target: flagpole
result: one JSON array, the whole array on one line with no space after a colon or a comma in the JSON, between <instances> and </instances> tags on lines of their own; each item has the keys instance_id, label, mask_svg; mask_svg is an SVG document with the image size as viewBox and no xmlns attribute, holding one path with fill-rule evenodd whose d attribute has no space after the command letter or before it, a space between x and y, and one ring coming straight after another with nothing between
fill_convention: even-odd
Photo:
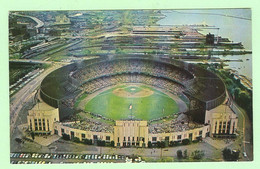
<instances>
[{"instance_id":1,"label":"flagpole","mask_svg":"<svg viewBox=\"0 0 260 169\"><path fill-rule=\"evenodd\" d=\"M131 112L130 111L131 121L132 119L132 107L133 109L132 103L129 105L129 109Z\"/></svg>"},{"instance_id":2,"label":"flagpole","mask_svg":"<svg viewBox=\"0 0 260 169\"><path fill-rule=\"evenodd\" d=\"M131 109L131 122L132 120L132 107Z\"/></svg>"},{"instance_id":3,"label":"flagpole","mask_svg":"<svg viewBox=\"0 0 260 169\"><path fill-rule=\"evenodd\" d=\"M132 120L133 117L132 112L133 106L131 102L131 122L133 119Z\"/></svg>"}]
</instances>

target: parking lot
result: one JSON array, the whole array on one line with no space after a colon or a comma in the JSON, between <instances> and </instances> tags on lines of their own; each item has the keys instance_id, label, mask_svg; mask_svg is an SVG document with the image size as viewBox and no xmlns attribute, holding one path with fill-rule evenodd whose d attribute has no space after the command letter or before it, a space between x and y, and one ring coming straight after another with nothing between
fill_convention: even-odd
<instances>
[{"instance_id":1,"label":"parking lot","mask_svg":"<svg viewBox=\"0 0 260 169\"><path fill-rule=\"evenodd\" d=\"M130 158L129 156L119 155L114 155L102 154L100 155L94 154L53 154L35 153L11 153L10 156L11 160L10 163L13 164L41 164L62 163L122 163L127 162L125 163L138 162L143 162L141 158L141 157Z\"/></svg>"}]
</instances>

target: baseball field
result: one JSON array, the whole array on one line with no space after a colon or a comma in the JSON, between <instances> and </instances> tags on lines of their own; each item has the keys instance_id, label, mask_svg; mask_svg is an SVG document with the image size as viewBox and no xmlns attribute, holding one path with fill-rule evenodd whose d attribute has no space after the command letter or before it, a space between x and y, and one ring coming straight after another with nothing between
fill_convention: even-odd
<instances>
[{"instance_id":1,"label":"baseball field","mask_svg":"<svg viewBox=\"0 0 260 169\"><path fill-rule=\"evenodd\" d=\"M83 104L86 112L87 111L101 115L115 120L126 119L133 119L148 120L155 119L175 113L179 112L179 104L184 104L179 99L177 104L173 98L158 90L148 86L144 85L120 85L101 92L96 95L92 98Z\"/></svg>"}]
</instances>

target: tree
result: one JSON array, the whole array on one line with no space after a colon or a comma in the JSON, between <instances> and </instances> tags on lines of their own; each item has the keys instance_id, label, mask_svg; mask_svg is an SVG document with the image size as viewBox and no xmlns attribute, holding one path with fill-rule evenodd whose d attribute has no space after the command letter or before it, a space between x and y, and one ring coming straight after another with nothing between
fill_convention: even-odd
<instances>
[{"instance_id":1,"label":"tree","mask_svg":"<svg viewBox=\"0 0 260 169\"><path fill-rule=\"evenodd\" d=\"M182 150L178 150L177 153L177 157L178 159L182 159L183 157Z\"/></svg>"},{"instance_id":2,"label":"tree","mask_svg":"<svg viewBox=\"0 0 260 169\"><path fill-rule=\"evenodd\" d=\"M230 161L231 157L231 150L227 148L226 148L222 151L223 159L226 161Z\"/></svg>"},{"instance_id":3,"label":"tree","mask_svg":"<svg viewBox=\"0 0 260 169\"><path fill-rule=\"evenodd\" d=\"M89 140L87 139L83 139L83 143L88 145L89 144Z\"/></svg>"},{"instance_id":4,"label":"tree","mask_svg":"<svg viewBox=\"0 0 260 169\"><path fill-rule=\"evenodd\" d=\"M101 146L101 140L97 140L97 146Z\"/></svg>"},{"instance_id":5,"label":"tree","mask_svg":"<svg viewBox=\"0 0 260 169\"><path fill-rule=\"evenodd\" d=\"M161 148L165 148L165 142L163 141L161 141L161 145L160 146Z\"/></svg>"},{"instance_id":6,"label":"tree","mask_svg":"<svg viewBox=\"0 0 260 169\"><path fill-rule=\"evenodd\" d=\"M105 146L106 144L106 143L103 139L101 142L101 146Z\"/></svg>"},{"instance_id":7,"label":"tree","mask_svg":"<svg viewBox=\"0 0 260 169\"><path fill-rule=\"evenodd\" d=\"M85 139L84 138L83 143L88 145L92 145L92 140L90 139Z\"/></svg>"},{"instance_id":8,"label":"tree","mask_svg":"<svg viewBox=\"0 0 260 169\"><path fill-rule=\"evenodd\" d=\"M157 147L160 148L161 146L161 142L159 141L157 141Z\"/></svg>"},{"instance_id":9,"label":"tree","mask_svg":"<svg viewBox=\"0 0 260 169\"><path fill-rule=\"evenodd\" d=\"M78 137L74 137L72 140L73 142L80 143L80 139Z\"/></svg>"},{"instance_id":10,"label":"tree","mask_svg":"<svg viewBox=\"0 0 260 169\"><path fill-rule=\"evenodd\" d=\"M174 141L170 141L169 146L172 147L174 146Z\"/></svg>"},{"instance_id":11,"label":"tree","mask_svg":"<svg viewBox=\"0 0 260 169\"><path fill-rule=\"evenodd\" d=\"M226 79L225 81L227 85L232 85L233 83L234 82L230 79Z\"/></svg>"},{"instance_id":12,"label":"tree","mask_svg":"<svg viewBox=\"0 0 260 169\"><path fill-rule=\"evenodd\" d=\"M114 141L111 141L110 146L113 147L114 147Z\"/></svg>"},{"instance_id":13,"label":"tree","mask_svg":"<svg viewBox=\"0 0 260 169\"><path fill-rule=\"evenodd\" d=\"M188 149L184 150L184 154L183 157L184 159L188 158L187 150Z\"/></svg>"},{"instance_id":14,"label":"tree","mask_svg":"<svg viewBox=\"0 0 260 169\"><path fill-rule=\"evenodd\" d=\"M64 133L63 135L62 133L62 138L65 140L70 140L70 136L69 135Z\"/></svg>"},{"instance_id":15,"label":"tree","mask_svg":"<svg viewBox=\"0 0 260 169\"><path fill-rule=\"evenodd\" d=\"M33 132L31 132L31 136L34 141L35 138L35 133Z\"/></svg>"},{"instance_id":16,"label":"tree","mask_svg":"<svg viewBox=\"0 0 260 169\"><path fill-rule=\"evenodd\" d=\"M198 160L200 159L204 156L204 152L199 150L194 150L196 151L192 152L192 155L193 159Z\"/></svg>"},{"instance_id":17,"label":"tree","mask_svg":"<svg viewBox=\"0 0 260 169\"><path fill-rule=\"evenodd\" d=\"M151 141L148 141L148 148L151 148L152 146L152 145Z\"/></svg>"},{"instance_id":18,"label":"tree","mask_svg":"<svg viewBox=\"0 0 260 169\"><path fill-rule=\"evenodd\" d=\"M18 138L15 138L15 141L20 144L21 142L22 144L22 139Z\"/></svg>"},{"instance_id":19,"label":"tree","mask_svg":"<svg viewBox=\"0 0 260 169\"><path fill-rule=\"evenodd\" d=\"M222 151L223 159L226 161L237 161L239 158L239 151L231 151L230 149L226 148Z\"/></svg>"},{"instance_id":20,"label":"tree","mask_svg":"<svg viewBox=\"0 0 260 169\"><path fill-rule=\"evenodd\" d=\"M190 140L188 139L183 139L182 142L183 145L187 145L190 144Z\"/></svg>"},{"instance_id":21,"label":"tree","mask_svg":"<svg viewBox=\"0 0 260 169\"><path fill-rule=\"evenodd\" d=\"M238 98L239 95L241 90L239 89L241 88L236 87L234 90L234 94L235 98Z\"/></svg>"},{"instance_id":22,"label":"tree","mask_svg":"<svg viewBox=\"0 0 260 169\"><path fill-rule=\"evenodd\" d=\"M195 138L197 139L195 140L202 141L202 136L199 136Z\"/></svg>"},{"instance_id":23,"label":"tree","mask_svg":"<svg viewBox=\"0 0 260 169\"><path fill-rule=\"evenodd\" d=\"M179 144L179 142L177 141L170 141L170 142L169 146L172 147L180 145Z\"/></svg>"},{"instance_id":24,"label":"tree","mask_svg":"<svg viewBox=\"0 0 260 169\"><path fill-rule=\"evenodd\" d=\"M89 140L89 145L92 145L93 143L92 139Z\"/></svg>"},{"instance_id":25,"label":"tree","mask_svg":"<svg viewBox=\"0 0 260 169\"><path fill-rule=\"evenodd\" d=\"M232 151L232 161L237 161L239 158L239 153L241 152L237 151Z\"/></svg>"}]
</instances>

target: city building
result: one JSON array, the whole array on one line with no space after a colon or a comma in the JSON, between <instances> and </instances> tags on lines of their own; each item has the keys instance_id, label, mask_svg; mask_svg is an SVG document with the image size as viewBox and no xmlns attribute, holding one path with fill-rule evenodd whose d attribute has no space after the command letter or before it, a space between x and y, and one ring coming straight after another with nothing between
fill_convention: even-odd
<instances>
[{"instance_id":1,"label":"city building","mask_svg":"<svg viewBox=\"0 0 260 169\"><path fill-rule=\"evenodd\" d=\"M210 33L206 35L206 44L210 45L214 45L214 34L210 34Z\"/></svg>"}]
</instances>

